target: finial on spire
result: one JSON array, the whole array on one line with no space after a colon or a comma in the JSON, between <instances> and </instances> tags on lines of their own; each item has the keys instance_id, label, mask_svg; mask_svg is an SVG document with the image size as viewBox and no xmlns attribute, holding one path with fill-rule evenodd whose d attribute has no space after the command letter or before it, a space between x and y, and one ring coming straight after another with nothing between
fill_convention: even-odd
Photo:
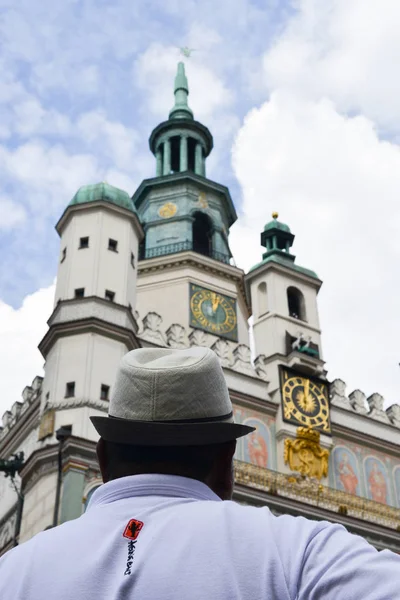
<instances>
[{"instance_id":1,"label":"finial on spire","mask_svg":"<svg viewBox=\"0 0 400 600\"><path fill-rule=\"evenodd\" d=\"M169 115L169 119L193 119L193 113L188 105L188 96L189 92L188 83L183 62L179 62L177 72L175 79L174 93L175 95L175 104Z\"/></svg>"},{"instance_id":2,"label":"finial on spire","mask_svg":"<svg viewBox=\"0 0 400 600\"><path fill-rule=\"evenodd\" d=\"M277 220L279 216L278 212L274 211L272 214L272 218L276 220L276 218Z\"/></svg>"}]
</instances>

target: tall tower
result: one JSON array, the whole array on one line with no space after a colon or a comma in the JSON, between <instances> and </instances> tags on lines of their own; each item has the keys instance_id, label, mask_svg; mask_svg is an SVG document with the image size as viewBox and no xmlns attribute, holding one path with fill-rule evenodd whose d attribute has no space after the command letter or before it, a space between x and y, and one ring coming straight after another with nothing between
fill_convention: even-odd
<instances>
[{"instance_id":1,"label":"tall tower","mask_svg":"<svg viewBox=\"0 0 400 600\"><path fill-rule=\"evenodd\" d=\"M42 385L38 439L39 451L32 455L24 468L24 475L29 484L25 492L24 517L19 538L22 542L49 525L80 516L88 474L97 471L93 442L99 439L88 417L107 412L110 392L120 358L128 351L139 346L136 336L137 326L133 313L135 303L138 247L143 235L136 211L128 194L106 183L81 187L64 212L56 226L61 241L54 310L48 322L49 329L38 347L45 359L45 375ZM57 485L57 443L56 434L61 428L67 436L63 451L63 474L62 487ZM40 467L40 477L31 475Z\"/></svg>"},{"instance_id":2,"label":"tall tower","mask_svg":"<svg viewBox=\"0 0 400 600\"><path fill-rule=\"evenodd\" d=\"M206 178L206 160L213 147L213 139L209 130L193 118L193 114L188 105L188 85L183 63L179 63L175 83L175 103L169 114L169 119L156 127L149 138L150 148L156 159L156 177L144 181L132 197L144 228L145 236L140 252L137 310L146 323L149 341L152 336L155 342L177 345L187 336L197 344L212 345L218 338L221 343L237 342L248 346L248 321L249 312L243 284L243 272L232 265L228 238L230 226L235 222L237 216L228 188ZM162 321L162 331L170 332L165 339L155 328ZM152 320L146 319L149 314Z\"/></svg>"}]
</instances>

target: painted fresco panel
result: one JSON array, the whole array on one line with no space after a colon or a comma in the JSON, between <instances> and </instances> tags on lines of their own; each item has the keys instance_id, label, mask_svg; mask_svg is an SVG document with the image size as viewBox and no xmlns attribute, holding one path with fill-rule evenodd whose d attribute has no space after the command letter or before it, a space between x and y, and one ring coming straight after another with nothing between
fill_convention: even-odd
<instances>
[{"instance_id":1,"label":"painted fresco panel","mask_svg":"<svg viewBox=\"0 0 400 600\"><path fill-rule=\"evenodd\" d=\"M354 495L361 495L362 493L361 480L359 467L356 454L348 448L344 446L337 446L333 449L331 466L332 466L334 486L336 489L341 490Z\"/></svg>"},{"instance_id":2,"label":"painted fresco panel","mask_svg":"<svg viewBox=\"0 0 400 600\"><path fill-rule=\"evenodd\" d=\"M394 483L395 495L397 507L399 507L400 509L400 466L399 466L394 469Z\"/></svg>"},{"instance_id":3,"label":"painted fresco panel","mask_svg":"<svg viewBox=\"0 0 400 600\"><path fill-rule=\"evenodd\" d=\"M256 428L256 431L238 440L238 443L235 458L262 467L272 469L276 469L275 435L275 424L272 418L259 412L235 406L234 409L235 421L239 423L245 424Z\"/></svg>"},{"instance_id":4,"label":"painted fresco panel","mask_svg":"<svg viewBox=\"0 0 400 600\"><path fill-rule=\"evenodd\" d=\"M387 504L391 504L389 481L385 464L375 456L370 456L364 460L364 472L368 499Z\"/></svg>"},{"instance_id":5,"label":"painted fresco panel","mask_svg":"<svg viewBox=\"0 0 400 600\"><path fill-rule=\"evenodd\" d=\"M338 489L384 503L400 507L400 460L394 457L375 450L371 452L369 448L346 440L334 439L335 445L331 453L329 461L329 485Z\"/></svg>"}]
</instances>

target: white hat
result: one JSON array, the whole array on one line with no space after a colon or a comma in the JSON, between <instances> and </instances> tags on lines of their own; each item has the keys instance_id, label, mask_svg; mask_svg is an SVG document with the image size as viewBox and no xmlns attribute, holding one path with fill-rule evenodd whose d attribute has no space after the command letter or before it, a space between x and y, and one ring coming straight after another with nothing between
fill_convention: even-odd
<instances>
[{"instance_id":1,"label":"white hat","mask_svg":"<svg viewBox=\"0 0 400 600\"><path fill-rule=\"evenodd\" d=\"M161 348L144 348L131 351L122 358L117 374L109 409L108 417L91 417L92 422L100 436L105 440L113 442L136 445L170 446L175 445L204 445L229 441L250 433L254 428L233 422L232 406L223 372L217 357L212 350L202 347L192 347L184 350L177 350Z\"/></svg>"}]
</instances>

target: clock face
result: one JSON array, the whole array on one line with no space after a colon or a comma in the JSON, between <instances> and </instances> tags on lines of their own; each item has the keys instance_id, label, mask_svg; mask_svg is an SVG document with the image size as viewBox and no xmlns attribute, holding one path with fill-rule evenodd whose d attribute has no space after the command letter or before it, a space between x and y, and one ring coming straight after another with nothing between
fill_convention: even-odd
<instances>
[{"instance_id":1,"label":"clock face","mask_svg":"<svg viewBox=\"0 0 400 600\"><path fill-rule=\"evenodd\" d=\"M326 383L300 374L286 369L281 369L282 402L283 414L283 420L304 426L312 427L326 433L330 433L329 410L328 392Z\"/></svg>"},{"instance_id":2,"label":"clock face","mask_svg":"<svg viewBox=\"0 0 400 600\"><path fill-rule=\"evenodd\" d=\"M190 287L190 326L202 329L218 336L225 337L233 341L237 341L237 329L236 300L213 291L191 284Z\"/></svg>"}]
</instances>

